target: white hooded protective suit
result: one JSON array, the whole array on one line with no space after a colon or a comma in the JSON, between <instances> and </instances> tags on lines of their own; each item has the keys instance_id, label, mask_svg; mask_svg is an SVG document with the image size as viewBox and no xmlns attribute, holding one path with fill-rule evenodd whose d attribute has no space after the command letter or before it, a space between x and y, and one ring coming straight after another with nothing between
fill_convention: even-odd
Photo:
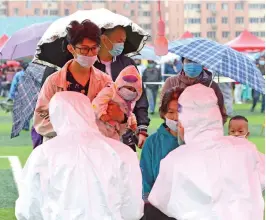
<instances>
[{"instance_id":1,"label":"white hooded protective suit","mask_svg":"<svg viewBox=\"0 0 266 220\"><path fill-rule=\"evenodd\" d=\"M232 137L223 135L223 127L222 118L217 103L217 98L213 90L200 84L197 84L186 88L179 99L179 120L184 128L184 140L186 144L181 146L172 152L161 162L159 175L156 181L148 199L153 205L170 217L173 217L179 220L263 220L263 215L264 203L262 193L262 189L264 186L264 157L258 153L255 146L247 140L243 138Z\"/></svg>"},{"instance_id":2,"label":"white hooded protective suit","mask_svg":"<svg viewBox=\"0 0 266 220\"><path fill-rule=\"evenodd\" d=\"M99 131L96 124L94 112L89 99L85 96L79 93L73 92L61 92L54 95L50 103L49 110L52 125L57 134L56 137L35 149L30 156L23 170L21 181L19 184L21 193L16 203L16 216L18 220L123 220L139 220L143 214L142 190L141 173L138 160L135 153L127 146L117 141L104 137Z\"/></svg>"}]
</instances>

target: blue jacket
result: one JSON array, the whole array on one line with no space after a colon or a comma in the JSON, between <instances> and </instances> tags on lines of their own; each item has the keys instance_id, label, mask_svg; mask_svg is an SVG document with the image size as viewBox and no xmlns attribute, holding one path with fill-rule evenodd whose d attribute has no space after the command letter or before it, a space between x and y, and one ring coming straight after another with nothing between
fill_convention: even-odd
<instances>
[{"instance_id":1,"label":"blue jacket","mask_svg":"<svg viewBox=\"0 0 266 220\"><path fill-rule=\"evenodd\" d=\"M166 130L166 128L165 124L162 124L157 131L157 132L148 137L144 145L141 156L140 165L142 171L143 187L143 196L144 200L146 200L154 184L159 172L160 165L160 161L167 156L168 153L175 149L179 146L177 139L178 138L174 136Z\"/></svg>"},{"instance_id":2,"label":"blue jacket","mask_svg":"<svg viewBox=\"0 0 266 220\"><path fill-rule=\"evenodd\" d=\"M9 98L13 100L15 99L15 94L17 93L17 89L19 84L19 82L21 79L21 77L25 75L25 73L22 69L22 71L17 72L14 77L12 81L9 93Z\"/></svg>"},{"instance_id":3,"label":"blue jacket","mask_svg":"<svg viewBox=\"0 0 266 220\"><path fill-rule=\"evenodd\" d=\"M165 69L164 70L165 74L177 74L174 70L173 66L167 63L165 65Z\"/></svg>"}]
</instances>

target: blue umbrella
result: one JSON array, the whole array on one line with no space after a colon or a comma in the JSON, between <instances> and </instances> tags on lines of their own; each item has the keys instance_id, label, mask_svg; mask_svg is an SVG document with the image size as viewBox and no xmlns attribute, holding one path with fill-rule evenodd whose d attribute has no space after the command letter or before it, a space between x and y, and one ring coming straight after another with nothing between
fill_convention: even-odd
<instances>
[{"instance_id":1,"label":"blue umbrella","mask_svg":"<svg viewBox=\"0 0 266 220\"><path fill-rule=\"evenodd\" d=\"M139 59L150 60L159 62L160 60L160 56L157 56L155 53L154 48L149 46L145 45L141 51L138 53L140 54L133 57L135 59Z\"/></svg>"},{"instance_id":2,"label":"blue umbrella","mask_svg":"<svg viewBox=\"0 0 266 220\"><path fill-rule=\"evenodd\" d=\"M158 56L155 54L154 47L147 45L145 45L141 50L138 55L131 57L134 59L138 59L151 60L160 63L164 63L169 61L173 61L175 59L180 59L180 57L172 53L168 53L167 55L160 57L162 56Z\"/></svg>"},{"instance_id":3,"label":"blue umbrella","mask_svg":"<svg viewBox=\"0 0 266 220\"><path fill-rule=\"evenodd\" d=\"M189 59L198 63L211 70L215 73L228 77L236 81L249 86L257 91L265 94L265 81L261 73L252 60L245 55L234 50L229 47L207 39L199 38L190 38L192 39L178 40L174 41L169 44L169 51L178 55Z\"/></svg>"}]
</instances>

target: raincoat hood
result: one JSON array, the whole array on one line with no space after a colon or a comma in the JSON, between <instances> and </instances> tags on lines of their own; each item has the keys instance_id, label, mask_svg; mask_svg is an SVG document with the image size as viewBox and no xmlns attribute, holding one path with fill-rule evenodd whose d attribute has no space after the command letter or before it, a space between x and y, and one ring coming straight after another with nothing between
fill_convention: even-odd
<instances>
[{"instance_id":1,"label":"raincoat hood","mask_svg":"<svg viewBox=\"0 0 266 220\"><path fill-rule=\"evenodd\" d=\"M96 122L95 115L89 98L82 94L81 93L65 91L66 92L60 92L55 94L51 100L49 106L49 113L51 122L56 133L59 135L65 134L72 131L84 131L99 132Z\"/></svg>"},{"instance_id":2,"label":"raincoat hood","mask_svg":"<svg viewBox=\"0 0 266 220\"><path fill-rule=\"evenodd\" d=\"M184 128L184 138L186 143L197 140L197 141L207 139L211 136L214 137L219 137L223 136L223 123L221 114L218 105L218 100L213 89L205 86L201 84L195 84L195 85L187 87L178 100L179 104L179 120Z\"/></svg>"},{"instance_id":3,"label":"raincoat hood","mask_svg":"<svg viewBox=\"0 0 266 220\"><path fill-rule=\"evenodd\" d=\"M265 159L258 152L255 145L251 143L246 139L229 136L223 136L223 130L221 114L217 105L217 99L213 90L200 84L197 84L186 88L179 98L179 119L184 128L185 144L172 151L161 161L159 173L148 198L149 202L166 215L175 219L198 220L248 220L263 219L264 203L262 193L265 183Z\"/></svg>"},{"instance_id":4,"label":"raincoat hood","mask_svg":"<svg viewBox=\"0 0 266 220\"><path fill-rule=\"evenodd\" d=\"M77 220L126 220L141 219L143 214L142 185L141 172L137 155L129 147L118 141L103 136L98 130L95 121L95 117L89 99L85 95L75 92L58 92L53 97L50 104L50 113L51 121L58 135L35 149L31 154L21 174L18 186L19 197L16 203L16 220Z\"/></svg>"},{"instance_id":5,"label":"raincoat hood","mask_svg":"<svg viewBox=\"0 0 266 220\"><path fill-rule=\"evenodd\" d=\"M134 65L129 65L131 66L128 66L121 71L115 82L115 87L117 90L125 86L129 86L135 88L137 93L137 97L135 100L135 101L139 100L142 94L142 82L141 77L137 69Z\"/></svg>"}]
</instances>

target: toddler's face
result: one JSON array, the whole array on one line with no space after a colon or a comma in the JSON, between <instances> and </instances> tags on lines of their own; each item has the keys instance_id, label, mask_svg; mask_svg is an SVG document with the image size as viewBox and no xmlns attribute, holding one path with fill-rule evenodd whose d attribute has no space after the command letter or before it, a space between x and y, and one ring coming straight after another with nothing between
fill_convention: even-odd
<instances>
[{"instance_id":1,"label":"toddler's face","mask_svg":"<svg viewBox=\"0 0 266 220\"><path fill-rule=\"evenodd\" d=\"M229 125L229 131L228 131L230 136L241 137L245 137L246 139L249 135L248 123L246 121L242 120L232 120Z\"/></svg>"}]
</instances>

